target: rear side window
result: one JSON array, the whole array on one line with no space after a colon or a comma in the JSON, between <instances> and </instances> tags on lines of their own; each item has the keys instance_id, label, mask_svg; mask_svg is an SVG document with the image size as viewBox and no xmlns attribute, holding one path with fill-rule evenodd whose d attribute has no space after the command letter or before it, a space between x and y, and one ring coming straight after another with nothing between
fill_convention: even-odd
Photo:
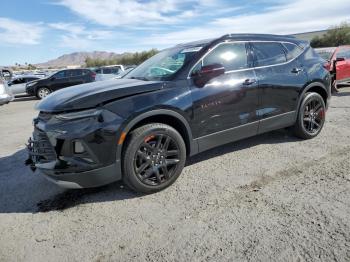
<instances>
[{"instance_id":1,"label":"rear side window","mask_svg":"<svg viewBox=\"0 0 350 262\"><path fill-rule=\"evenodd\" d=\"M293 59L297 57L301 54L303 50L301 48L294 44L290 43L283 43L283 46L286 48L287 52L287 59L288 61Z\"/></svg>"},{"instance_id":2,"label":"rear side window","mask_svg":"<svg viewBox=\"0 0 350 262\"><path fill-rule=\"evenodd\" d=\"M248 68L248 61L247 56L246 47L245 43L225 43L220 45L207 55L203 60L203 66L214 64L218 63L223 65L225 67L226 71L243 69Z\"/></svg>"},{"instance_id":3,"label":"rear side window","mask_svg":"<svg viewBox=\"0 0 350 262\"><path fill-rule=\"evenodd\" d=\"M76 69L78 70L71 70L71 76L74 76L72 77L77 76L81 76L82 74L82 70L80 69Z\"/></svg>"},{"instance_id":4,"label":"rear side window","mask_svg":"<svg viewBox=\"0 0 350 262\"><path fill-rule=\"evenodd\" d=\"M255 43L251 43L254 53L256 57L256 66L266 66L278 64L283 63L287 61L285 53L281 44L280 43L270 42L253 42Z\"/></svg>"},{"instance_id":5,"label":"rear side window","mask_svg":"<svg viewBox=\"0 0 350 262\"><path fill-rule=\"evenodd\" d=\"M341 58L350 59L350 48L344 47L340 49L337 53L337 58Z\"/></svg>"}]
</instances>

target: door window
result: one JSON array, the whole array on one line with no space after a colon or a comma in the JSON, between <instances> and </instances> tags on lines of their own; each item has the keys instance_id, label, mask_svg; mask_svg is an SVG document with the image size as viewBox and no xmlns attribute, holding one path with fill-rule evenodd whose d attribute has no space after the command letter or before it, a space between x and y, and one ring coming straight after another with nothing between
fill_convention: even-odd
<instances>
[{"instance_id":1,"label":"door window","mask_svg":"<svg viewBox=\"0 0 350 262\"><path fill-rule=\"evenodd\" d=\"M12 81L13 86L14 85L17 84L21 84L25 83L25 80L23 78L19 78Z\"/></svg>"},{"instance_id":2,"label":"door window","mask_svg":"<svg viewBox=\"0 0 350 262\"><path fill-rule=\"evenodd\" d=\"M287 60L289 61L297 57L302 53L302 49L296 45L291 43L283 43L283 46L286 48L287 52Z\"/></svg>"},{"instance_id":3,"label":"door window","mask_svg":"<svg viewBox=\"0 0 350 262\"><path fill-rule=\"evenodd\" d=\"M256 66L265 66L274 65L286 62L287 61L285 53L281 44L280 43L272 42L257 42L259 43L253 42L255 43L251 43L254 53L256 57Z\"/></svg>"},{"instance_id":4,"label":"door window","mask_svg":"<svg viewBox=\"0 0 350 262\"><path fill-rule=\"evenodd\" d=\"M58 72L53 76L57 79L61 79L67 77L67 71L59 71L61 72Z\"/></svg>"},{"instance_id":5,"label":"door window","mask_svg":"<svg viewBox=\"0 0 350 262\"><path fill-rule=\"evenodd\" d=\"M246 43L225 43L218 46L203 59L203 66L215 64L222 64L225 68L226 71L237 70L244 69L249 67L246 49Z\"/></svg>"}]
</instances>

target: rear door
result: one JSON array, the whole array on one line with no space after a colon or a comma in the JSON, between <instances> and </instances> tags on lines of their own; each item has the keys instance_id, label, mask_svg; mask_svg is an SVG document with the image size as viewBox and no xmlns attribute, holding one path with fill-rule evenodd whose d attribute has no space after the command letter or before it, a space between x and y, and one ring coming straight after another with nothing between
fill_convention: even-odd
<instances>
[{"instance_id":1,"label":"rear door","mask_svg":"<svg viewBox=\"0 0 350 262\"><path fill-rule=\"evenodd\" d=\"M340 48L336 54L336 57L337 59L341 58L345 60L343 61L336 61L336 80L340 82L346 81L350 81L350 47L340 47Z\"/></svg>"},{"instance_id":2,"label":"rear door","mask_svg":"<svg viewBox=\"0 0 350 262\"><path fill-rule=\"evenodd\" d=\"M256 76L259 82L259 88L261 100L257 113L261 120L259 126L259 133L265 132L290 125L294 123L297 108L297 104L299 93L307 81L307 76L297 58L301 54L302 50L297 46L291 43L269 42L250 42L255 59L254 63Z\"/></svg>"},{"instance_id":3,"label":"rear door","mask_svg":"<svg viewBox=\"0 0 350 262\"><path fill-rule=\"evenodd\" d=\"M62 70L53 75L49 80L49 86L52 91L53 91L70 86L70 75L69 71L71 70Z\"/></svg>"},{"instance_id":4,"label":"rear door","mask_svg":"<svg viewBox=\"0 0 350 262\"><path fill-rule=\"evenodd\" d=\"M77 69L73 70L69 70L70 72L70 84L71 86L76 85L83 84L84 82L83 70L81 69Z\"/></svg>"},{"instance_id":5,"label":"rear door","mask_svg":"<svg viewBox=\"0 0 350 262\"><path fill-rule=\"evenodd\" d=\"M10 81L10 89L14 95L24 94L25 92L25 82L26 84L25 78L16 78L18 79L14 79L11 83Z\"/></svg>"}]
</instances>

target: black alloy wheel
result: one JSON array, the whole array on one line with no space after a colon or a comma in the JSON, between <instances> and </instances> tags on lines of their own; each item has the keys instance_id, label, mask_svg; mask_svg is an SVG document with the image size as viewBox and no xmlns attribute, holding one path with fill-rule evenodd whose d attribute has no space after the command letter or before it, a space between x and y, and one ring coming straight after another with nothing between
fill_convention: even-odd
<instances>
[{"instance_id":1,"label":"black alloy wheel","mask_svg":"<svg viewBox=\"0 0 350 262\"><path fill-rule=\"evenodd\" d=\"M311 135L319 132L323 125L325 118L325 109L323 103L318 99L312 99L305 105L303 122L305 130Z\"/></svg>"},{"instance_id":2,"label":"black alloy wheel","mask_svg":"<svg viewBox=\"0 0 350 262\"><path fill-rule=\"evenodd\" d=\"M136 174L141 181L142 182L148 185L154 186L155 185L159 185L169 180L172 176L176 167L180 161L179 148L176 142L173 138L168 135L164 134L159 134L146 137L135 154L134 161L134 166Z\"/></svg>"},{"instance_id":3,"label":"black alloy wheel","mask_svg":"<svg viewBox=\"0 0 350 262\"><path fill-rule=\"evenodd\" d=\"M128 135L122 157L122 162L123 180L127 186L135 191L145 193L152 193L157 192L169 186L176 181L182 170L185 164L186 158L186 145L180 133L172 127L161 123L151 123L140 127L134 130Z\"/></svg>"},{"instance_id":4,"label":"black alloy wheel","mask_svg":"<svg viewBox=\"0 0 350 262\"><path fill-rule=\"evenodd\" d=\"M316 137L321 131L323 127L325 122L326 110L325 102L323 98L317 93L313 92L310 92L305 94L304 98L300 106L296 123L293 128L294 130L294 134L298 137L304 139L310 139Z\"/></svg>"}]
</instances>

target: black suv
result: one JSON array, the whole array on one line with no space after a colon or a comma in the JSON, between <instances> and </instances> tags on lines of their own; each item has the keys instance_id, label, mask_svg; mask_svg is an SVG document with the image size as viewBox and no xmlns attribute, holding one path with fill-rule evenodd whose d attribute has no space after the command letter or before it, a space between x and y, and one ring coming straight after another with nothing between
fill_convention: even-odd
<instances>
[{"instance_id":1,"label":"black suv","mask_svg":"<svg viewBox=\"0 0 350 262\"><path fill-rule=\"evenodd\" d=\"M26 93L30 95L37 96L37 98L41 99L45 97L54 91L67 87L81 84L86 83L93 82L95 79L96 73L95 73L88 69L68 69L59 71L52 75L46 78L30 82L26 86Z\"/></svg>"},{"instance_id":2,"label":"black suv","mask_svg":"<svg viewBox=\"0 0 350 262\"><path fill-rule=\"evenodd\" d=\"M292 127L298 137L309 140L320 133L325 121L325 113L330 99L330 75L323 66L323 61L306 42L291 37L270 35L227 35L217 39L183 44L164 50L143 63L121 79L95 83L72 87L56 92L40 102L36 108L41 112L34 120L35 128L32 139L28 140L29 158L27 162L33 169L37 169L52 181L64 187L78 188L99 186L122 179L132 190L148 193L155 192L165 188L173 183L181 173L187 157L220 145L280 128Z\"/></svg>"}]
</instances>

